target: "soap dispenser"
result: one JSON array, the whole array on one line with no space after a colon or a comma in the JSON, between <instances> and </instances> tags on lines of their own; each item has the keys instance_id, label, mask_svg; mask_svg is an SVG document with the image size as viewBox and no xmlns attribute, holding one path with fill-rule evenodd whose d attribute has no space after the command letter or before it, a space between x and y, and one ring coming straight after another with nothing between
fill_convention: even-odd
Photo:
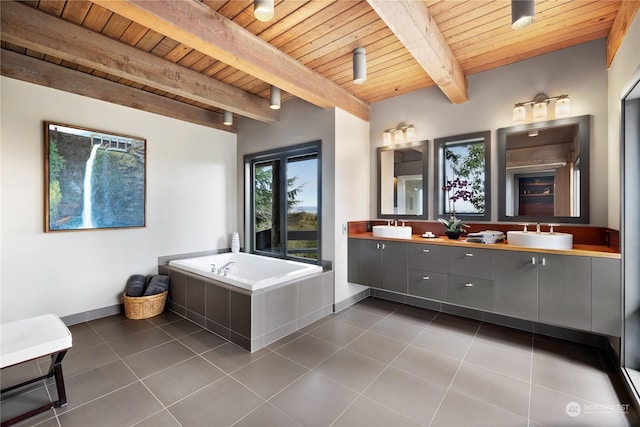
<instances>
[{"instance_id":1,"label":"soap dispenser","mask_svg":"<svg viewBox=\"0 0 640 427\"><path fill-rule=\"evenodd\" d=\"M231 242L231 249L232 253L238 253L240 249L240 245L239 236L238 232L234 232L232 233Z\"/></svg>"}]
</instances>

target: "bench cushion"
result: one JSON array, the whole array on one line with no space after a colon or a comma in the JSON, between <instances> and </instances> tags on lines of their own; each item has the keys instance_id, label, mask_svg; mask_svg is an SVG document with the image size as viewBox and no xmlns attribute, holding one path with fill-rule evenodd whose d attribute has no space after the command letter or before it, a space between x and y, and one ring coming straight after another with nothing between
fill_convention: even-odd
<instances>
[{"instance_id":1,"label":"bench cushion","mask_svg":"<svg viewBox=\"0 0 640 427\"><path fill-rule=\"evenodd\" d=\"M54 353L72 347L72 336L65 324L53 313L39 316L0 324L0 369Z\"/></svg>"}]
</instances>

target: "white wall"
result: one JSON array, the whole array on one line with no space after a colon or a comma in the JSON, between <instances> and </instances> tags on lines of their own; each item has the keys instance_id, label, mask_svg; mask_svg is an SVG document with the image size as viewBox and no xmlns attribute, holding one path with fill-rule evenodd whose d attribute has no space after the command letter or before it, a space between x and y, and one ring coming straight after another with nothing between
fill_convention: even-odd
<instances>
[{"instance_id":1,"label":"white wall","mask_svg":"<svg viewBox=\"0 0 640 427\"><path fill-rule=\"evenodd\" d=\"M1 100L0 161L0 254L1 318L3 322L49 312L65 316L118 304L128 275L156 273L157 256L229 247L229 233L237 228L236 205L236 138L234 134L3 77L0 81ZM147 139L147 228L135 229L44 233L43 120L47 120L141 137Z\"/></svg>"},{"instance_id":2,"label":"white wall","mask_svg":"<svg viewBox=\"0 0 640 427\"><path fill-rule=\"evenodd\" d=\"M334 265L335 287L335 302L338 303L367 288L364 286L347 282L348 238L345 229L348 221L369 220L370 189L371 188L369 162L367 161L369 153L369 123L339 109L336 109L336 122L335 131L336 135L335 156L335 258Z\"/></svg>"},{"instance_id":3,"label":"white wall","mask_svg":"<svg viewBox=\"0 0 640 427\"><path fill-rule=\"evenodd\" d=\"M609 145L608 150L608 186L607 190L608 196L607 204L608 208L608 227L615 229L620 229L620 193L621 189L620 174L620 150L621 100L630 87L632 76L637 75L637 71L640 67L640 13L637 13L629 28L624 40L617 53L609 69L608 78L608 119L609 123L608 132Z\"/></svg>"},{"instance_id":4,"label":"white wall","mask_svg":"<svg viewBox=\"0 0 640 427\"><path fill-rule=\"evenodd\" d=\"M571 115L576 116L588 114L592 115L591 143L591 201L590 224L600 226L607 226L607 78L604 40L597 40L474 75L468 77L469 101L455 106L435 86L372 104L371 127L371 166L372 180L375 180L375 165L376 147L382 145L382 136L384 129L397 127L400 123L415 125L418 140L430 139L486 130L492 130L492 194L497 194L497 129L512 126L512 109L515 103L533 99L537 93L543 92L550 96L569 94L571 98ZM371 218L376 218L376 188L372 185L370 210ZM492 197L492 221L497 221L497 197ZM431 191L429 196L429 218L435 219Z\"/></svg>"}]
</instances>

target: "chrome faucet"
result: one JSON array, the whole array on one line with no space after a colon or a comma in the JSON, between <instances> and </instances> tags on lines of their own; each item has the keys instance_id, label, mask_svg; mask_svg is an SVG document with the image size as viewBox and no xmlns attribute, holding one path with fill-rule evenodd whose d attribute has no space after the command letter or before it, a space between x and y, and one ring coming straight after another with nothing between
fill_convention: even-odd
<instances>
[{"instance_id":1,"label":"chrome faucet","mask_svg":"<svg viewBox=\"0 0 640 427\"><path fill-rule=\"evenodd\" d=\"M227 268L231 265L237 263L234 261L230 261L228 262L221 267L220 270L223 270Z\"/></svg>"},{"instance_id":2,"label":"chrome faucet","mask_svg":"<svg viewBox=\"0 0 640 427\"><path fill-rule=\"evenodd\" d=\"M221 267L217 268L215 264L211 264L211 272L218 274L222 274L227 277L229 270L229 266L236 263L234 262L236 261L229 261Z\"/></svg>"}]
</instances>

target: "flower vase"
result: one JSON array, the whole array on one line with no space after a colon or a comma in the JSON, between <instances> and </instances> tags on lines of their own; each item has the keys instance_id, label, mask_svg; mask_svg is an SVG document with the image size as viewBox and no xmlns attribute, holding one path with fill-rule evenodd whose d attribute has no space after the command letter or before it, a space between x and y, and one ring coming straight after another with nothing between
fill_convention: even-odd
<instances>
[{"instance_id":1,"label":"flower vase","mask_svg":"<svg viewBox=\"0 0 640 427\"><path fill-rule=\"evenodd\" d=\"M449 239L454 240L458 240L462 232L458 231L447 230L446 229L445 234Z\"/></svg>"}]
</instances>

